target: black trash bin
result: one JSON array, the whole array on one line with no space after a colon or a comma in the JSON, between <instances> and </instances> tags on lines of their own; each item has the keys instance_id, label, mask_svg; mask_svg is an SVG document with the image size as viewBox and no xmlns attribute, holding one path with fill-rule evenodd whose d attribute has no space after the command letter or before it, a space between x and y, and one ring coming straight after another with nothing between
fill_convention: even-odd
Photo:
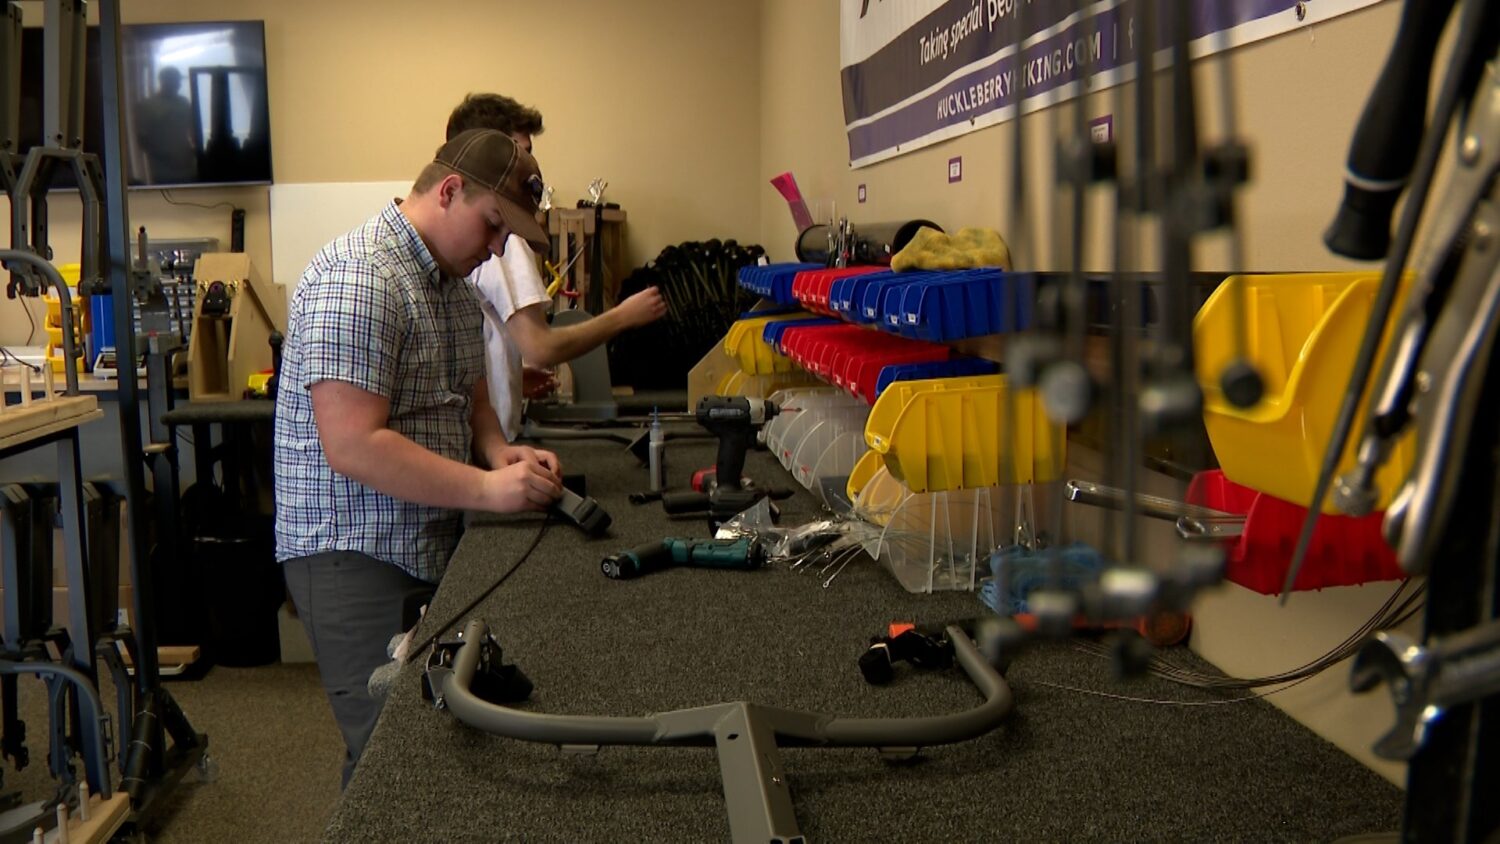
<instances>
[{"instance_id":1,"label":"black trash bin","mask_svg":"<svg viewBox=\"0 0 1500 844\"><path fill-rule=\"evenodd\" d=\"M184 494L184 503L191 512L189 538L194 569L202 586L205 657L217 665L245 667L274 664L280 660L278 612L286 594L281 568L275 561L273 522L268 516L224 510L225 498L217 487L196 484Z\"/></svg>"}]
</instances>

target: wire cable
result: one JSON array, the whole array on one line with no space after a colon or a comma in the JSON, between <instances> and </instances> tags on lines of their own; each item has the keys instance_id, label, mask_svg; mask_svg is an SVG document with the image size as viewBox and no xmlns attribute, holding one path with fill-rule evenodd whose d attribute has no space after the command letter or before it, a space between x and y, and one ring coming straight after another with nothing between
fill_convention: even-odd
<instances>
[{"instance_id":1,"label":"wire cable","mask_svg":"<svg viewBox=\"0 0 1500 844\"><path fill-rule=\"evenodd\" d=\"M1277 674L1253 678L1241 678L1210 675L1175 665L1160 656L1153 656L1147 671L1155 676L1183 685L1197 688L1223 690L1242 690L1304 681L1339 663L1353 655L1373 631L1396 626L1408 620L1423 608L1426 583L1419 585L1409 594L1403 595L1411 581L1404 580L1369 619L1342 642L1321 656L1299 667ZM1095 643L1077 642L1075 647L1097 656L1109 657L1109 648Z\"/></svg>"},{"instance_id":2,"label":"wire cable","mask_svg":"<svg viewBox=\"0 0 1500 844\"><path fill-rule=\"evenodd\" d=\"M510 568L476 598L410 651L413 655L423 652L433 645L441 636L471 612L494 592L522 566L537 547L553 521L552 515L549 510L531 543Z\"/></svg>"},{"instance_id":3,"label":"wire cable","mask_svg":"<svg viewBox=\"0 0 1500 844\"><path fill-rule=\"evenodd\" d=\"M1218 706L1256 701L1288 690L1311 678L1306 677L1289 683L1283 687L1262 693L1255 693L1235 698L1210 701L1187 701L1140 697L1077 687L1045 681L1029 681L1034 684L1067 691L1122 701L1158 705L1192 707L1203 706Z\"/></svg>"},{"instance_id":4,"label":"wire cable","mask_svg":"<svg viewBox=\"0 0 1500 844\"><path fill-rule=\"evenodd\" d=\"M22 308L28 320L29 326L28 336L25 345L29 346L33 343L37 329L37 324L34 316L27 302L23 299L21 303Z\"/></svg>"},{"instance_id":5,"label":"wire cable","mask_svg":"<svg viewBox=\"0 0 1500 844\"><path fill-rule=\"evenodd\" d=\"M0 362L12 363L24 366L36 373L41 373L42 367L24 360L18 356L8 347L0 346Z\"/></svg>"},{"instance_id":6,"label":"wire cable","mask_svg":"<svg viewBox=\"0 0 1500 844\"><path fill-rule=\"evenodd\" d=\"M174 205L194 207L211 210L222 207L229 208L232 210L240 210L238 206L232 203L223 201L211 204L207 204L177 200L172 198L168 190L162 189L160 193L165 201Z\"/></svg>"}]
</instances>

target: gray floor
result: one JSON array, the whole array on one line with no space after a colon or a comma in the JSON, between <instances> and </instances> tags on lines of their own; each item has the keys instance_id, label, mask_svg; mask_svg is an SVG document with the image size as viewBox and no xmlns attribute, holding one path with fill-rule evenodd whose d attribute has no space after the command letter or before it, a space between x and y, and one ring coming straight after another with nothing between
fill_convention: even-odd
<instances>
[{"instance_id":1,"label":"gray floor","mask_svg":"<svg viewBox=\"0 0 1500 844\"><path fill-rule=\"evenodd\" d=\"M202 680L168 683L168 688L198 731L207 733L216 776L209 782L192 773L164 803L162 813L145 828L152 842L295 842L319 840L337 801L343 746L312 663L248 668L214 668ZM20 685L21 710L26 721L31 764L19 773L7 761L4 772L4 793L20 791L26 801L50 797L53 786L46 769L44 688L39 681L23 679Z\"/></svg>"}]
</instances>

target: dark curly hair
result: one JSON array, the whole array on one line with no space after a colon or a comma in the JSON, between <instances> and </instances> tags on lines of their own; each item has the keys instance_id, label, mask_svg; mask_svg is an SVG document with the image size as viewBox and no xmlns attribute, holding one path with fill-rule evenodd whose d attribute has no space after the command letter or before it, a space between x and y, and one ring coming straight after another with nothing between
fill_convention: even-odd
<instances>
[{"instance_id":1,"label":"dark curly hair","mask_svg":"<svg viewBox=\"0 0 1500 844\"><path fill-rule=\"evenodd\" d=\"M446 129L446 137L450 140L461 132L470 129L490 129L512 134L519 132L534 136L544 132L542 115L537 109L523 105L510 97L491 93L471 93L451 112Z\"/></svg>"}]
</instances>

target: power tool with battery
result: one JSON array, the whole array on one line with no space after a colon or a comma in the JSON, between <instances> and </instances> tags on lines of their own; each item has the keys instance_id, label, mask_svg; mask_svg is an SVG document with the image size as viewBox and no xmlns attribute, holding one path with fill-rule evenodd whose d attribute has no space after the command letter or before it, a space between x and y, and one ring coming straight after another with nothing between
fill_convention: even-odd
<instances>
[{"instance_id":1,"label":"power tool with battery","mask_svg":"<svg viewBox=\"0 0 1500 844\"><path fill-rule=\"evenodd\" d=\"M698 423L718 438L718 452L711 478L705 471L695 475L694 486L698 491L664 493L661 498L665 512L673 515L707 513L712 528L745 510L764 497L787 497L742 481L746 454L755 441L756 431L781 411L773 401L737 396L708 396L700 399L695 409L695 417Z\"/></svg>"},{"instance_id":2,"label":"power tool with battery","mask_svg":"<svg viewBox=\"0 0 1500 844\"><path fill-rule=\"evenodd\" d=\"M601 561L601 572L614 579L629 579L667 568L681 566L724 569L753 570L765 565L766 557L764 547L758 540L747 537L728 539L702 539L670 537L606 557Z\"/></svg>"}]
</instances>

